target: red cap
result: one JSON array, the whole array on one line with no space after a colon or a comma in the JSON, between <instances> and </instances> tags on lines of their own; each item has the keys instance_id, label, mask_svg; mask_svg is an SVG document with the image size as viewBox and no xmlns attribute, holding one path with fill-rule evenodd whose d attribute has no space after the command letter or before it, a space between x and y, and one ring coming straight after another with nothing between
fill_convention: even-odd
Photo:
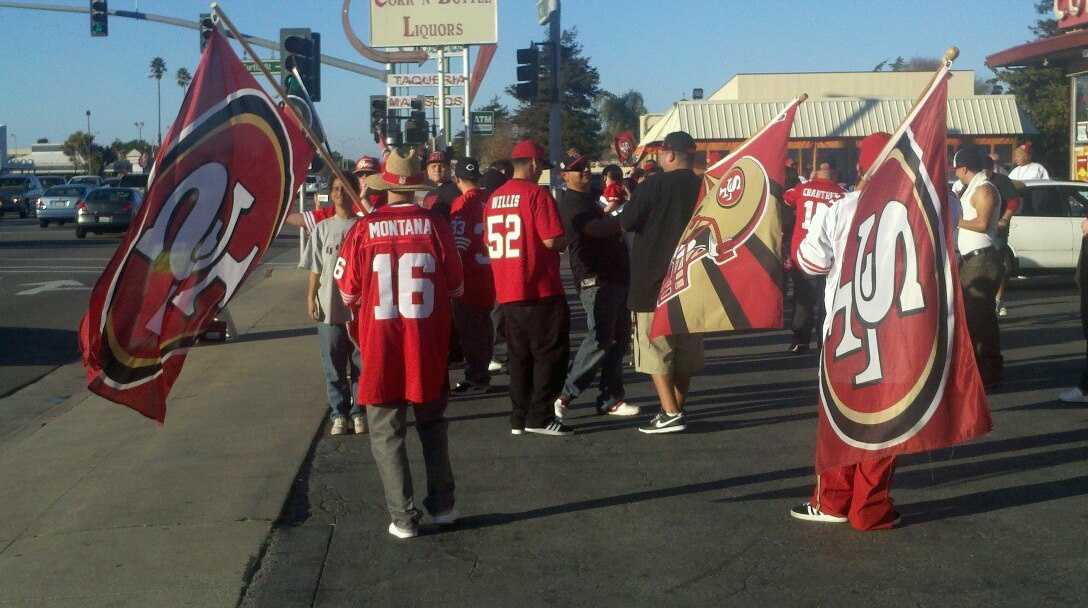
<instances>
[{"instance_id":1,"label":"red cap","mask_svg":"<svg viewBox=\"0 0 1088 608\"><path fill-rule=\"evenodd\" d=\"M448 162L444 153L439 151L431 152L427 159L426 164L438 163L442 164L446 164Z\"/></svg>"},{"instance_id":2,"label":"red cap","mask_svg":"<svg viewBox=\"0 0 1088 608\"><path fill-rule=\"evenodd\" d=\"M375 158L364 155L359 158L356 163L354 168L353 173L358 174L366 173L367 174L380 172L381 169L379 161Z\"/></svg>"},{"instance_id":3,"label":"red cap","mask_svg":"<svg viewBox=\"0 0 1088 608\"><path fill-rule=\"evenodd\" d=\"M866 173L889 140L891 139L891 134L884 132L874 132L862 140L859 145L859 154L858 165L859 169L862 174Z\"/></svg>"},{"instance_id":4,"label":"red cap","mask_svg":"<svg viewBox=\"0 0 1088 608\"><path fill-rule=\"evenodd\" d=\"M511 159L533 159L544 160L548 157L546 151L532 140L525 139L517 142L513 148L511 154Z\"/></svg>"}]
</instances>

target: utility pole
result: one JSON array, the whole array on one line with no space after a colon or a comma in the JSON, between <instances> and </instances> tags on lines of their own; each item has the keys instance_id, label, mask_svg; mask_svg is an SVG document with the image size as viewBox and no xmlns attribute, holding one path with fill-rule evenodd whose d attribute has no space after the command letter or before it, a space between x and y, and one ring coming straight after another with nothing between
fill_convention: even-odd
<instances>
[{"instance_id":1,"label":"utility pole","mask_svg":"<svg viewBox=\"0 0 1088 608\"><path fill-rule=\"evenodd\" d=\"M562 157L562 133L561 100L560 94L562 90L561 77L561 52L560 45L562 32L561 27L561 0L554 0L555 8L550 17L551 66L552 75L551 82L551 98L549 122L549 156L554 168L550 172L552 190L559 188L560 184L560 174L556 168Z\"/></svg>"},{"instance_id":2,"label":"utility pole","mask_svg":"<svg viewBox=\"0 0 1088 608\"><path fill-rule=\"evenodd\" d=\"M90 110L86 110L87 132L89 135L91 132L91 124L90 122L91 112Z\"/></svg>"}]
</instances>

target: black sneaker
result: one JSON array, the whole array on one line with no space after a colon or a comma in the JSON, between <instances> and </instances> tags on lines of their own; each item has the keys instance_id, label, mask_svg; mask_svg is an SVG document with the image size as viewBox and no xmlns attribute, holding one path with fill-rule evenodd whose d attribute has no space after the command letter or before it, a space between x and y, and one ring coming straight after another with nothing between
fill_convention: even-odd
<instances>
[{"instance_id":1,"label":"black sneaker","mask_svg":"<svg viewBox=\"0 0 1088 608\"><path fill-rule=\"evenodd\" d=\"M557 436L569 436L575 433L573 429L562 424L560 420L556 418L552 418L548 424L542 427L525 427L524 431L528 433L532 433L544 435Z\"/></svg>"},{"instance_id":2,"label":"black sneaker","mask_svg":"<svg viewBox=\"0 0 1088 608\"><path fill-rule=\"evenodd\" d=\"M795 354L806 354L809 350L809 344L800 344L794 343L788 348L788 352Z\"/></svg>"},{"instance_id":3,"label":"black sneaker","mask_svg":"<svg viewBox=\"0 0 1088 608\"><path fill-rule=\"evenodd\" d=\"M648 434L657 434L683 431L686 427L684 417L682 412L672 415L665 412L661 411L646 424L637 428L640 432Z\"/></svg>"},{"instance_id":4,"label":"black sneaker","mask_svg":"<svg viewBox=\"0 0 1088 608\"><path fill-rule=\"evenodd\" d=\"M464 396L484 394L489 390L489 385L483 384L478 384L466 381L461 381L451 390L451 394L455 396Z\"/></svg>"}]
</instances>

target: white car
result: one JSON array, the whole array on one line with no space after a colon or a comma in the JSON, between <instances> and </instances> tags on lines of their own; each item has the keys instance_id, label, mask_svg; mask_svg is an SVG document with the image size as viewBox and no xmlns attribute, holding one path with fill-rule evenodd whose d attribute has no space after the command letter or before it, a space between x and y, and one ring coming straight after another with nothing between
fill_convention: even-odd
<instances>
[{"instance_id":1,"label":"white car","mask_svg":"<svg viewBox=\"0 0 1088 608\"><path fill-rule=\"evenodd\" d=\"M1088 183L1072 181L1040 180L1028 180L1023 182L1024 188L1020 210L1011 220L1008 244L1017 261L1017 272L1039 272L1076 269L1082 239L1081 224L1088 210Z\"/></svg>"}]
</instances>

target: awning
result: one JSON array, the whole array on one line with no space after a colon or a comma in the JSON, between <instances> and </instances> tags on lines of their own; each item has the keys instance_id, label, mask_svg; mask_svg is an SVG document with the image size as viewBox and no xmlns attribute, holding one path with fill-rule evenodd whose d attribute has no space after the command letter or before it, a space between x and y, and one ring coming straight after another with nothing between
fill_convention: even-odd
<instances>
[{"instance_id":1,"label":"awning","mask_svg":"<svg viewBox=\"0 0 1088 608\"><path fill-rule=\"evenodd\" d=\"M1043 65L1044 61L1051 65L1064 63L1070 60L1082 58L1082 51L1088 48L1088 30L1080 30L1034 41L1007 49L988 56L985 62L990 69L1005 67L1038 67Z\"/></svg>"}]
</instances>

